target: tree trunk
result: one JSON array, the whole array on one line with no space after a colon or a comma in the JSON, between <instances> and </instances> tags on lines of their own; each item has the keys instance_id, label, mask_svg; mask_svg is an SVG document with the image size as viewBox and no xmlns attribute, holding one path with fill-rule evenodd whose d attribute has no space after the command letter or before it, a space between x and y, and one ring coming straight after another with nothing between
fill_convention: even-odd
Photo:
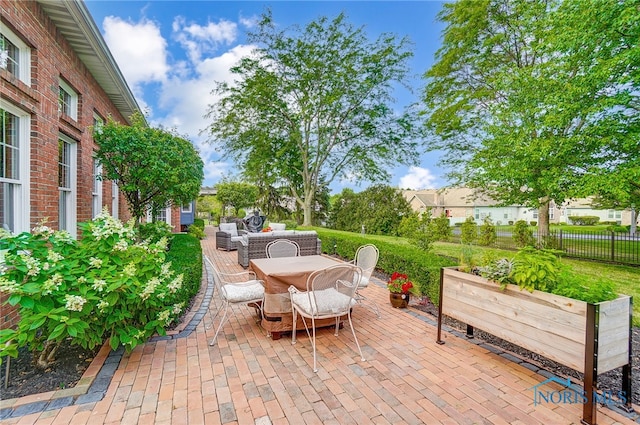
<instances>
[{"instance_id":1,"label":"tree trunk","mask_svg":"<svg viewBox=\"0 0 640 425\"><path fill-rule=\"evenodd\" d=\"M549 213L550 200L544 200L541 204L538 209L538 233L537 237L539 246L544 246L546 240L550 232Z\"/></svg>"},{"instance_id":2,"label":"tree trunk","mask_svg":"<svg viewBox=\"0 0 640 425\"><path fill-rule=\"evenodd\" d=\"M312 226L312 202L309 202L306 198L302 205L303 207L304 216L303 221L303 226Z\"/></svg>"},{"instance_id":3,"label":"tree trunk","mask_svg":"<svg viewBox=\"0 0 640 425\"><path fill-rule=\"evenodd\" d=\"M637 212L634 205L632 205L631 208L631 216L630 231L630 235L634 237L637 231Z\"/></svg>"}]
</instances>

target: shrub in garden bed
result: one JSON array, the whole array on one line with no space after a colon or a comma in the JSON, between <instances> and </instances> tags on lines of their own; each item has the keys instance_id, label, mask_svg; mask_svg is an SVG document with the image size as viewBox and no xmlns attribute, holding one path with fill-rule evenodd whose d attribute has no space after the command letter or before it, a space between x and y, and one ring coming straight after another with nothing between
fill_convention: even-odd
<instances>
[{"instance_id":1,"label":"shrub in garden bed","mask_svg":"<svg viewBox=\"0 0 640 425\"><path fill-rule=\"evenodd\" d=\"M100 345L108 338L113 349L123 345L129 351L155 333L165 334L165 327L182 314L187 303L179 293L183 285L183 274L178 274L166 259L167 239L162 237L156 242L139 242L132 222L125 225L104 211L92 221L80 224L82 238L76 241L66 231L54 231L43 225L37 226L32 232L13 235L6 233L0 239L0 250L6 250L5 264L0 267L0 290L9 294L8 303L19 307L20 321L17 328L0 330L0 359L7 355L16 356L20 347L28 347L44 368L53 359L58 346L70 338L72 343L89 349Z\"/></svg>"},{"instance_id":2,"label":"shrub in garden bed","mask_svg":"<svg viewBox=\"0 0 640 425\"><path fill-rule=\"evenodd\" d=\"M182 287L178 290L172 296L174 303L185 303L186 306L197 293L201 285L202 273L202 250L199 239L189 234L175 234L169 250L166 256L166 261L171 263L171 269L183 275Z\"/></svg>"}]
</instances>

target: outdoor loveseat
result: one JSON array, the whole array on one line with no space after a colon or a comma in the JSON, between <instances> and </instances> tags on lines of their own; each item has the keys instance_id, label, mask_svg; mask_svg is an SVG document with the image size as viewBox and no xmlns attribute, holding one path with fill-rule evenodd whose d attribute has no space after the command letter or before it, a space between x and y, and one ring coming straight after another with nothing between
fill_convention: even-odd
<instances>
[{"instance_id":1,"label":"outdoor loveseat","mask_svg":"<svg viewBox=\"0 0 640 425\"><path fill-rule=\"evenodd\" d=\"M243 230L239 230L235 221L230 223L220 223L219 229L216 233L216 245L217 249L223 249L227 251L234 250L236 249L236 242L242 238L242 235L248 233L247 231Z\"/></svg>"},{"instance_id":2,"label":"outdoor loveseat","mask_svg":"<svg viewBox=\"0 0 640 425\"><path fill-rule=\"evenodd\" d=\"M300 247L300 255L317 255L321 254L321 241L315 231L278 230L278 231L255 233L245 233L236 244L238 251L238 263L245 268L249 266L249 261L253 259L266 258L266 245L270 242L277 239L288 239L297 243Z\"/></svg>"}]
</instances>

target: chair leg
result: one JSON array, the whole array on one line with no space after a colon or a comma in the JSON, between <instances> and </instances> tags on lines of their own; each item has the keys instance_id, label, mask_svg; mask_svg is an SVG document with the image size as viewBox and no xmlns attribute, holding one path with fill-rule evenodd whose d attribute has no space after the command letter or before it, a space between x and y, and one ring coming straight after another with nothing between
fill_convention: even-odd
<instances>
[{"instance_id":1,"label":"chair leg","mask_svg":"<svg viewBox=\"0 0 640 425\"><path fill-rule=\"evenodd\" d=\"M212 340L209 345L211 346L215 345L217 338L219 333L226 321L228 317L229 302L225 302L223 306L225 310L223 316L214 336Z\"/></svg>"},{"instance_id":2,"label":"chair leg","mask_svg":"<svg viewBox=\"0 0 640 425\"><path fill-rule=\"evenodd\" d=\"M293 328L292 331L292 345L296 343L296 331L297 325L296 327L297 316L297 312L295 308L293 308L292 311Z\"/></svg>"},{"instance_id":3,"label":"chair leg","mask_svg":"<svg viewBox=\"0 0 640 425\"><path fill-rule=\"evenodd\" d=\"M313 369L314 373L318 373L317 364L316 343L316 332L315 321L312 317L312 338L313 358L314 364Z\"/></svg>"},{"instance_id":4,"label":"chair leg","mask_svg":"<svg viewBox=\"0 0 640 425\"><path fill-rule=\"evenodd\" d=\"M366 297L361 294L359 293L361 292L356 291L355 298L357 302L363 306L368 308L370 309L376 314L377 318L381 317L379 309L376 303L367 299Z\"/></svg>"},{"instance_id":5,"label":"chair leg","mask_svg":"<svg viewBox=\"0 0 640 425\"><path fill-rule=\"evenodd\" d=\"M361 361L366 361L361 350L357 337L355 333L355 329L354 329L352 321L350 312L349 311L348 317L350 325L351 330L355 341L358 348L359 353L361 357Z\"/></svg>"}]
</instances>

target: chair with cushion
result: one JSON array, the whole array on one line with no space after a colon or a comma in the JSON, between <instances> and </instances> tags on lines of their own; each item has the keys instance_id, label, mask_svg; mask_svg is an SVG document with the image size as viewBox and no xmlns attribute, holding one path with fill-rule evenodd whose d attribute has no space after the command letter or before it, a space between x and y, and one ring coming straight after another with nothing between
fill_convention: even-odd
<instances>
[{"instance_id":1,"label":"chair with cushion","mask_svg":"<svg viewBox=\"0 0 640 425\"><path fill-rule=\"evenodd\" d=\"M236 223L220 223L219 229L216 233L216 249L223 249L228 251L237 249L236 242L242 239L242 234L247 232L243 230L238 231Z\"/></svg>"},{"instance_id":2,"label":"chair with cushion","mask_svg":"<svg viewBox=\"0 0 640 425\"><path fill-rule=\"evenodd\" d=\"M208 257L205 258L213 274L215 289L222 303L212 318L212 323L222 310L225 310L216 331L214 337L210 343L211 346L215 345L219 333L225 323L228 319L230 307L234 305L244 305L256 307L262 320L262 304L264 297L264 285L262 281L256 279L255 273L248 271L232 274L220 272L214 265Z\"/></svg>"},{"instance_id":3,"label":"chair with cushion","mask_svg":"<svg viewBox=\"0 0 640 425\"><path fill-rule=\"evenodd\" d=\"M356 266L360 267L362 271L362 275L356 291L355 298L357 302L372 309L379 318L380 313L376 303L368 299L359 291L369 286L371 276L377 264L379 256L379 251L375 245L371 244L367 244L359 247L356 252L353 262Z\"/></svg>"},{"instance_id":4,"label":"chair with cushion","mask_svg":"<svg viewBox=\"0 0 640 425\"><path fill-rule=\"evenodd\" d=\"M298 313L302 316L306 332L312 342L313 352L313 371L317 373L316 336L315 320L335 318L335 336L338 336L340 318L344 316L348 317L349 324L362 361L365 361L352 323L351 312L352 308L356 303L354 296L362 273L359 267L352 264L345 263L312 272L307 280L306 291L300 291L294 286L289 286L293 315L293 323L296 323ZM296 344L296 325L292 331L292 344ZM311 335L306 319L311 319Z\"/></svg>"},{"instance_id":5,"label":"chair with cushion","mask_svg":"<svg viewBox=\"0 0 640 425\"><path fill-rule=\"evenodd\" d=\"M266 247L266 254L267 258L295 257L300 256L300 246L296 242L286 239L277 239L268 243Z\"/></svg>"}]
</instances>

